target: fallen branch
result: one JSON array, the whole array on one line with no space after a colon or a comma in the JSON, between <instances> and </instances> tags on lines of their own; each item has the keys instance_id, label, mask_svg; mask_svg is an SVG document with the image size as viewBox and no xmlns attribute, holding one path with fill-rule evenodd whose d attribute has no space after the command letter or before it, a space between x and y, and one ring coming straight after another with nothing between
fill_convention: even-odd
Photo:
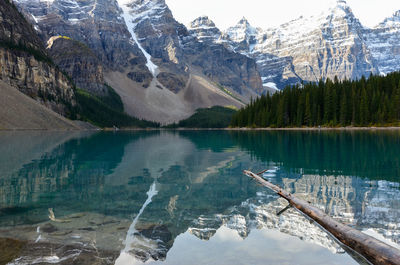
<instances>
[{"instance_id":1,"label":"fallen branch","mask_svg":"<svg viewBox=\"0 0 400 265\"><path fill-rule=\"evenodd\" d=\"M361 255L374 265L400 265L400 251L395 248L357 230L336 221L324 212L305 201L297 198L291 194L283 190L279 187L267 181L266 180L250 171L245 170L244 174L254 179L264 186L272 190L280 196L288 201L290 205L296 208L304 214L316 222L343 244Z\"/></svg>"}]
</instances>

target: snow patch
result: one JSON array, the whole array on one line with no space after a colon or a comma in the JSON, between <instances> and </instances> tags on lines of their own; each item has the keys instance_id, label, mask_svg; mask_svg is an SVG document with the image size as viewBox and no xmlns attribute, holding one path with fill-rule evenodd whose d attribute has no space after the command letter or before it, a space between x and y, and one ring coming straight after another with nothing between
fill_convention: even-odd
<instances>
[{"instance_id":1,"label":"snow patch","mask_svg":"<svg viewBox=\"0 0 400 265\"><path fill-rule=\"evenodd\" d=\"M398 244L397 244L391 240L386 238L381 234L379 232L372 228L364 230L362 232L381 241L399 250L400 250L400 245Z\"/></svg>"},{"instance_id":2,"label":"snow patch","mask_svg":"<svg viewBox=\"0 0 400 265\"><path fill-rule=\"evenodd\" d=\"M132 2L128 0L118 0L118 2L123 12L123 18L128 29L131 34L132 38L133 41L137 44L139 48L142 52L146 59L146 65L150 72L152 73L153 77L156 77L158 69L158 66L154 64L151 60L151 56L144 48L139 41L135 32L134 31L136 27L135 18L136 17L131 14L132 11L128 5Z\"/></svg>"},{"instance_id":3,"label":"snow patch","mask_svg":"<svg viewBox=\"0 0 400 265\"><path fill-rule=\"evenodd\" d=\"M271 88L276 90L279 91L279 89L277 87L276 83L271 82L267 82L269 83L263 84L263 86Z\"/></svg>"}]
</instances>

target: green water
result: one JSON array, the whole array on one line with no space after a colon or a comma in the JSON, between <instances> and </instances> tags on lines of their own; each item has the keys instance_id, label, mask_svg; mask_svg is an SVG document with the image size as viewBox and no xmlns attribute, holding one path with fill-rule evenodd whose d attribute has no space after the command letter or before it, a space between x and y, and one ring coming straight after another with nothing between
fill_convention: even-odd
<instances>
[{"instance_id":1,"label":"green water","mask_svg":"<svg viewBox=\"0 0 400 265\"><path fill-rule=\"evenodd\" d=\"M379 238L397 247L400 239L400 131L368 132L298 132L178 131L98 133L60 132L0 132L0 245L22 242L23 248L14 251L13 258L6 258L9 249L0 250L0 263L21 264L140 264L144 262L167 264L355 264L358 263L324 232L292 209L277 217L276 212L286 207L285 202L269 191L264 189L242 174L244 168L258 172L266 168L265 178L317 206L342 222Z\"/></svg>"}]
</instances>

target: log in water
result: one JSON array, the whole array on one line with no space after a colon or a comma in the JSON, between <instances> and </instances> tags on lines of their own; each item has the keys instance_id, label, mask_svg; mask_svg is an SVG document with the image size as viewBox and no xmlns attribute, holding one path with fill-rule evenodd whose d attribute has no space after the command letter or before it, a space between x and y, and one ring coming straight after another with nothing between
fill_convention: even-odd
<instances>
[{"instance_id":1,"label":"log in water","mask_svg":"<svg viewBox=\"0 0 400 265\"><path fill-rule=\"evenodd\" d=\"M376 239L357 230L336 221L324 212L305 201L297 198L291 194L283 190L279 187L267 181L266 180L250 171L245 170L244 174L254 179L264 186L274 191L280 196L288 201L290 205L291 205L312 219L334 236L337 239L342 243L366 258L370 263L377 265L400 265L400 251Z\"/></svg>"}]
</instances>

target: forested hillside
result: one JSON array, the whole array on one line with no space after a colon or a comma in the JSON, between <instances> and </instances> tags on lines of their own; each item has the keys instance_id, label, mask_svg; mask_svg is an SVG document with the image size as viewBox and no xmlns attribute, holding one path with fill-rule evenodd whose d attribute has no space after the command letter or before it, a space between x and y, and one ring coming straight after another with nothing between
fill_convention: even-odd
<instances>
[{"instance_id":1,"label":"forested hillside","mask_svg":"<svg viewBox=\"0 0 400 265\"><path fill-rule=\"evenodd\" d=\"M167 128L224 128L228 127L233 116L236 112L236 110L232 108L219 106L213 106L215 107L208 108L198 109L195 114L188 118L177 123L167 126Z\"/></svg>"},{"instance_id":2,"label":"forested hillside","mask_svg":"<svg viewBox=\"0 0 400 265\"><path fill-rule=\"evenodd\" d=\"M373 126L398 125L400 120L400 72L395 72L384 76L371 75L368 79L364 77L356 81L339 81L336 77L334 81L328 79L326 82L312 83L287 87L282 91L273 95L264 95L256 100L252 100L250 104L236 113L231 122L231 127L302 127L325 126L329 127L346 126Z\"/></svg>"}]
</instances>

